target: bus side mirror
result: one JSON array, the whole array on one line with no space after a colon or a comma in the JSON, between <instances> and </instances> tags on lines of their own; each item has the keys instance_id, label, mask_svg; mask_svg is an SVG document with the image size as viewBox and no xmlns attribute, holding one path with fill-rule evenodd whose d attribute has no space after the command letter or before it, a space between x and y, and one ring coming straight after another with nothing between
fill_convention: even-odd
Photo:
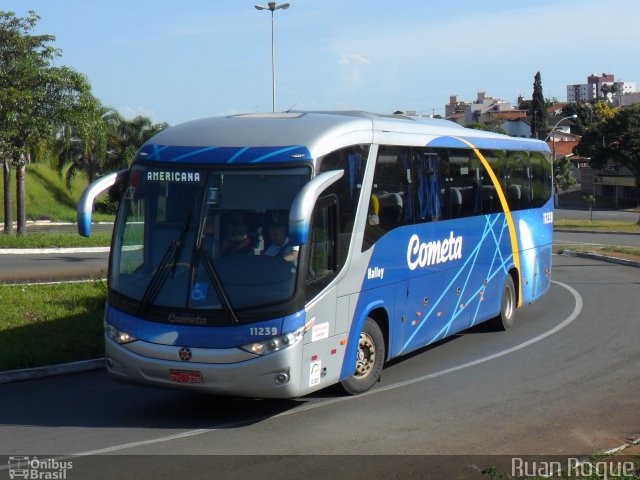
<instances>
[{"instance_id":1,"label":"bus side mirror","mask_svg":"<svg viewBox=\"0 0 640 480\"><path fill-rule=\"evenodd\" d=\"M107 189L124 179L128 171L125 169L109 174L98 179L91 183L83 192L79 200L77 211L78 234L84 237L89 237L91 233L91 220L94 201L96 197Z\"/></svg>"},{"instance_id":2,"label":"bus side mirror","mask_svg":"<svg viewBox=\"0 0 640 480\"><path fill-rule=\"evenodd\" d=\"M321 193L343 176L344 170L334 170L320 174L305 185L295 198L290 209L289 226L289 240L291 245L305 245L308 239L310 223L313 209L317 200Z\"/></svg>"}]
</instances>

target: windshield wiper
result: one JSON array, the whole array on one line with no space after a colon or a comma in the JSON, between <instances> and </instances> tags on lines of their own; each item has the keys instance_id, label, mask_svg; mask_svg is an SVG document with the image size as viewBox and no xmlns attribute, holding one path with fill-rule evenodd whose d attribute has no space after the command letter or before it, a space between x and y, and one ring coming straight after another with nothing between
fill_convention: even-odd
<instances>
[{"instance_id":1,"label":"windshield wiper","mask_svg":"<svg viewBox=\"0 0 640 480\"><path fill-rule=\"evenodd\" d=\"M149 304L153 302L159 293L162 287L166 281L170 272L175 272L179 252L184 242L184 238L188 229L191 217L190 211L179 238L171 241L152 277L140 301L137 312L141 313L145 311ZM171 268L166 268L170 261L174 261Z\"/></svg>"},{"instance_id":2,"label":"windshield wiper","mask_svg":"<svg viewBox=\"0 0 640 480\"><path fill-rule=\"evenodd\" d=\"M205 270L211 281L225 309L228 313L235 324L240 322L227 295L218 273L208 252L200 246L197 250L200 257L204 262Z\"/></svg>"}]
</instances>

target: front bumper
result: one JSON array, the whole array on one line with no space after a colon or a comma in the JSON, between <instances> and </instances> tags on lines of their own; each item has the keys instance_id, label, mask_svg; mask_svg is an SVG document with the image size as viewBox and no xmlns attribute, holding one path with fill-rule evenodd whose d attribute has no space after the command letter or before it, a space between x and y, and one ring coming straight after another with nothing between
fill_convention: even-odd
<instances>
[{"instance_id":1,"label":"front bumper","mask_svg":"<svg viewBox=\"0 0 640 480\"><path fill-rule=\"evenodd\" d=\"M158 346L139 340L130 344L119 345L105 335L105 347L109 376L119 382L201 392L218 395L263 398L292 398L300 395L303 341L284 349L267 355L236 361L247 356L241 349L208 350L198 349L208 358L220 357L224 363L208 363L178 360L181 347ZM201 372L201 383L180 383L172 381L170 377L170 370L191 371ZM175 361L167 359L167 352L175 352ZM287 373L288 381L282 382L282 373ZM157 356L153 354L154 348L162 349ZM145 352L145 356L131 350ZM280 374L280 381L275 380Z\"/></svg>"}]
</instances>

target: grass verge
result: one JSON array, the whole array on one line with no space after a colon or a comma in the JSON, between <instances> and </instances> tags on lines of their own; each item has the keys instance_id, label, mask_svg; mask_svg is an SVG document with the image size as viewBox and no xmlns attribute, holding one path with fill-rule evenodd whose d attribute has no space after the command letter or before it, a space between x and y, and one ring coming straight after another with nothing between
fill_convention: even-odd
<instances>
[{"instance_id":1,"label":"grass verge","mask_svg":"<svg viewBox=\"0 0 640 480\"><path fill-rule=\"evenodd\" d=\"M90 282L37 285L0 285L0 371L42 366L96 358L104 356L102 321L106 296L106 284L103 280Z\"/></svg>"},{"instance_id":2,"label":"grass verge","mask_svg":"<svg viewBox=\"0 0 640 480\"><path fill-rule=\"evenodd\" d=\"M41 163L27 164L25 181L26 199L26 215L29 220L49 219L53 221L75 221L78 202L81 194L88 183L84 174L76 175L71 184L71 190L67 189L64 176L46 164ZM93 221L113 221L114 215L94 212ZM12 169L12 192L15 197L15 169ZM0 208L0 222L4 222L4 215L3 208ZM0 202L3 197L3 185L0 181ZM15 200L13 204L13 220L16 221ZM106 194L102 194L98 199L104 199Z\"/></svg>"},{"instance_id":3,"label":"grass verge","mask_svg":"<svg viewBox=\"0 0 640 480\"><path fill-rule=\"evenodd\" d=\"M636 233L640 233L640 225L635 223L595 220L591 222L587 220L563 219L556 218L554 222L554 230L560 231L565 230L575 230L589 232L609 232L613 233L617 232Z\"/></svg>"},{"instance_id":4,"label":"grass verge","mask_svg":"<svg viewBox=\"0 0 640 480\"><path fill-rule=\"evenodd\" d=\"M95 232L88 238L79 236L77 233L47 233L38 232L34 233L29 233L25 236L9 235L4 235L0 234L0 248L52 248L109 246L111 241L111 232Z\"/></svg>"}]
</instances>

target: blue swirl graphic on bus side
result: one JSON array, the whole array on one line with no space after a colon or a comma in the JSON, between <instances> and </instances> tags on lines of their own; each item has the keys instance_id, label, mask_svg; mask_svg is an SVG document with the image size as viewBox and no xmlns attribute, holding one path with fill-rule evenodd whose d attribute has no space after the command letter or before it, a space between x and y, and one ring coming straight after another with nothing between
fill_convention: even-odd
<instances>
[{"instance_id":1,"label":"blue swirl graphic on bus side","mask_svg":"<svg viewBox=\"0 0 640 480\"><path fill-rule=\"evenodd\" d=\"M351 376L357 350L357 342L353 333L361 330L367 315L373 308L385 308L389 319L389 346L386 358L392 358L438 341L498 314L504 280L513 265L513 258L505 214L492 214L460 220L448 220L398 228L379 239L375 245L363 283L354 318L341 375L342 380ZM551 202L539 210L513 212L518 231L521 266L523 304L531 303L550 287L552 225L543 225L543 211L552 210ZM425 243L454 237L462 240L462 258L431 263L411 269L417 258L411 255L411 238L416 234Z\"/></svg>"},{"instance_id":2,"label":"blue swirl graphic on bus side","mask_svg":"<svg viewBox=\"0 0 640 480\"><path fill-rule=\"evenodd\" d=\"M350 332L340 377L342 381L354 373L359 335L367 316L372 310L380 308L385 311L389 323L387 360L443 339L498 314L501 306L502 290L506 277L515 265L519 266L521 304L531 303L550 287L553 202L551 198L542 208L493 214L405 226L388 232L375 243L359 297ZM548 152L546 143L504 138L473 138L463 139L447 136L435 139L427 146L457 148L526 150ZM451 244L454 240L456 249L461 241L461 253L451 251Z\"/></svg>"}]
</instances>

